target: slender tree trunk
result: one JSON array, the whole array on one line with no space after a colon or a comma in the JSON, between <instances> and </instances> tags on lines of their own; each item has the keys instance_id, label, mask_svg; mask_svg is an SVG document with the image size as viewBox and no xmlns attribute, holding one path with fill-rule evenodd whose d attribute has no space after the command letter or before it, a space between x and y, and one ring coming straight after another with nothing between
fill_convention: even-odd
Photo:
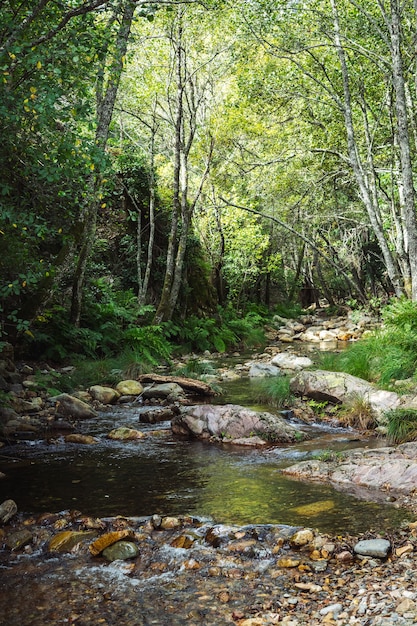
<instances>
[{"instance_id":1,"label":"slender tree trunk","mask_svg":"<svg viewBox=\"0 0 417 626\"><path fill-rule=\"evenodd\" d=\"M122 17L115 45L115 49L109 70L109 76L106 87L98 104L97 113L96 143L104 154L107 144L108 136L118 89L123 68L123 60L126 54L127 48L135 7L135 0L126 0L121 2L118 9L122 11ZM83 288L85 280L87 263L92 251L95 237L97 218L100 202L98 197L101 186L101 177L99 172L92 177L91 190L91 198L81 216L81 223L82 231L78 259L73 279L72 301L70 317L71 321L75 326L79 326L81 313Z\"/></svg>"},{"instance_id":2,"label":"slender tree trunk","mask_svg":"<svg viewBox=\"0 0 417 626\"><path fill-rule=\"evenodd\" d=\"M354 129L351 101L351 96L349 74L344 50L341 41L340 29L337 5L337 0L331 0L334 30L334 39L340 65L342 76L344 97L343 106L344 119L347 136L348 153L351 165L360 191L360 195L367 211L371 226L376 237L382 252L388 275L393 286L397 296L403 295L403 288L398 264L392 254L385 236L382 223L378 216L378 211L371 196L358 154Z\"/></svg>"},{"instance_id":3,"label":"slender tree trunk","mask_svg":"<svg viewBox=\"0 0 417 626\"><path fill-rule=\"evenodd\" d=\"M148 241L146 266L144 276L142 282L141 275L141 240L138 241L137 259L138 269L138 282L139 286L138 295L138 302L139 306L145 305L152 268L155 233L155 203L156 193L155 170L155 137L157 129L156 118L156 101L155 101L152 119L152 123L150 129L151 134L149 152L150 152L149 191L149 237Z\"/></svg>"},{"instance_id":4,"label":"slender tree trunk","mask_svg":"<svg viewBox=\"0 0 417 626\"><path fill-rule=\"evenodd\" d=\"M391 18L389 25L390 31L392 66L392 79L395 95L395 108L396 112L399 149L404 200L404 220L408 238L408 253L411 275L411 294L413 300L417 300L417 223L415 209L415 194L413 180L413 173L410 146L410 138L407 111L405 84L401 51L401 25L400 8L398 0L390 0Z\"/></svg>"},{"instance_id":5,"label":"slender tree trunk","mask_svg":"<svg viewBox=\"0 0 417 626\"><path fill-rule=\"evenodd\" d=\"M173 189L173 204L170 233L168 243L164 281L158 307L154 317L154 324L158 324L169 319L171 315L170 306L170 297L174 274L178 227L181 208L181 178L182 156L183 148L182 141L183 135L184 113L183 107L184 91L182 72L182 59L183 55L182 40L182 26L180 22L178 33L178 43L176 53L177 109L175 119L175 139Z\"/></svg>"}]
</instances>

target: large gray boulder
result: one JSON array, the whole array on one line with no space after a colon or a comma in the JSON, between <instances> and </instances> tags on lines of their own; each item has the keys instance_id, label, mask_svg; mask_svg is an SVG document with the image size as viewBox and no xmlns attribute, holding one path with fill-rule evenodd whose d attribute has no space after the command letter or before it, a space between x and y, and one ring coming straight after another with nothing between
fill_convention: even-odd
<instances>
[{"instance_id":1,"label":"large gray boulder","mask_svg":"<svg viewBox=\"0 0 417 626\"><path fill-rule=\"evenodd\" d=\"M259 412L237 405L228 404L222 406L205 404L181 408L181 413L173 418L171 423L173 432L177 434L186 435L202 439L213 437L221 438L225 440L233 440L256 436L274 443L290 443L305 438L305 434L299 431L282 417L266 412Z\"/></svg>"},{"instance_id":2,"label":"large gray boulder","mask_svg":"<svg viewBox=\"0 0 417 626\"><path fill-rule=\"evenodd\" d=\"M322 370L303 370L293 377L290 384L291 391L296 394L308 397L318 401L326 401L335 404L344 404L357 398L362 398L369 403L370 407L374 410L377 417L382 415L385 411L397 408L401 403L400 397L396 393L377 389L370 383L354 376L341 372L334 372Z\"/></svg>"}]
</instances>

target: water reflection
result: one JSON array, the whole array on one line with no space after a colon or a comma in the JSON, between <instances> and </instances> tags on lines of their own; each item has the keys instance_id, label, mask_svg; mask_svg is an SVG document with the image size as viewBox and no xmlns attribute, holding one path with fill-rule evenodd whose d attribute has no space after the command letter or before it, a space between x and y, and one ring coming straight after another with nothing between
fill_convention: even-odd
<instances>
[{"instance_id":1,"label":"water reflection","mask_svg":"<svg viewBox=\"0 0 417 626\"><path fill-rule=\"evenodd\" d=\"M95 435L99 440L99 444L88 446L64 443L63 438L45 442L26 442L1 450L0 469L7 477L0 481L0 501L11 498L17 502L19 510L30 513L76 509L93 516L129 515L138 516L154 514L169 515L187 514L212 517L217 521L240 524L253 523L279 523L312 526L328 533L359 533L374 527L388 530L410 518L409 514L386 503L376 504L352 497L324 485L301 482L281 475L279 469L324 450L341 450L360 446L376 447L384 442L358 440L354 433L338 428L314 427L313 439L293 446L279 447L261 451L227 447L194 441L177 440L172 436L169 422L158 425L158 433L152 425L138 423L141 409L138 405L120 405L103 412L98 418L80 423L80 431ZM256 382L246 380L226 384L223 396L216 401L223 403L230 402L252 407ZM139 428L149 435L144 439L132 442L120 442L107 439L105 434L117 426Z\"/></svg>"},{"instance_id":2,"label":"water reflection","mask_svg":"<svg viewBox=\"0 0 417 626\"><path fill-rule=\"evenodd\" d=\"M392 528L410 517L407 513L387 504L373 504L336 491L328 486L304 483L282 476L278 467L292 463L294 455L304 458L312 454L311 450L288 448L265 451L232 449L223 448L200 442L176 441L168 433L163 437L150 437L139 442L123 443L113 442L103 439L99 445L86 447L60 444L42 449L22 444L15 449L15 457L26 462L0 459L0 470L7 474L7 478L0 482L0 499L13 498L21 511L35 512L77 509L92 516L168 514L174 515L187 514L211 517L218 521L240 524L251 523L279 523L311 526L330 533L363 532L373 526L379 530Z\"/></svg>"}]
</instances>

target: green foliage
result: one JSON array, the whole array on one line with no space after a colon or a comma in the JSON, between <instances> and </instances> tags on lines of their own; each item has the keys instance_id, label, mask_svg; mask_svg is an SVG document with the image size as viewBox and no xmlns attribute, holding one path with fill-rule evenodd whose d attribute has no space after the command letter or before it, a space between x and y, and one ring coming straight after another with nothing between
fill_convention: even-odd
<instances>
[{"instance_id":1,"label":"green foliage","mask_svg":"<svg viewBox=\"0 0 417 626\"><path fill-rule=\"evenodd\" d=\"M134 352L138 361L148 363L154 366L158 365L162 360L169 361L172 354L172 347L165 335L162 326L145 326L143 327L138 326L129 328L125 331L123 339L126 346L130 351Z\"/></svg>"},{"instance_id":2,"label":"green foliage","mask_svg":"<svg viewBox=\"0 0 417 626\"><path fill-rule=\"evenodd\" d=\"M390 443L395 444L403 443L409 441L413 441L417 439L417 410L411 409L396 409L385 412L385 416L387 420L387 438Z\"/></svg>"},{"instance_id":3,"label":"green foliage","mask_svg":"<svg viewBox=\"0 0 417 626\"><path fill-rule=\"evenodd\" d=\"M212 364L206 361L199 359L192 358L187 361L186 364L180 367L174 368L173 373L174 375L187 377L192 378L200 378L209 375L214 375L216 371Z\"/></svg>"},{"instance_id":4,"label":"green foliage","mask_svg":"<svg viewBox=\"0 0 417 626\"><path fill-rule=\"evenodd\" d=\"M328 405L328 401L317 401L313 399L309 399L306 403L312 410L316 417L322 418Z\"/></svg>"},{"instance_id":5,"label":"green foliage","mask_svg":"<svg viewBox=\"0 0 417 626\"><path fill-rule=\"evenodd\" d=\"M383 387L388 387L396 380L406 379L415 375L417 368L417 334L403 329L386 328L350 346L347 350L332 358L325 356L320 358L320 367L337 371L343 371L368 381L376 382Z\"/></svg>"},{"instance_id":6,"label":"green foliage","mask_svg":"<svg viewBox=\"0 0 417 626\"><path fill-rule=\"evenodd\" d=\"M289 319L293 319L298 317L304 313L302 307L297 303L288 302L286 303L279 303L274 306L273 313L281 317Z\"/></svg>"},{"instance_id":7,"label":"green foliage","mask_svg":"<svg viewBox=\"0 0 417 626\"><path fill-rule=\"evenodd\" d=\"M343 460L344 456L342 452L338 452L328 449L326 450L322 450L313 454L313 458L320 461L325 462L333 462Z\"/></svg>"},{"instance_id":8,"label":"green foliage","mask_svg":"<svg viewBox=\"0 0 417 626\"><path fill-rule=\"evenodd\" d=\"M272 406L279 409L289 406L292 400L292 395L290 389L290 377L286 376L280 376L276 377L266 378L257 383L254 395L255 398L258 403Z\"/></svg>"},{"instance_id":9,"label":"green foliage","mask_svg":"<svg viewBox=\"0 0 417 626\"><path fill-rule=\"evenodd\" d=\"M382 317L387 329L417 333L417 303L405 298L400 298L396 299L392 299L390 303L382 310Z\"/></svg>"},{"instance_id":10,"label":"green foliage","mask_svg":"<svg viewBox=\"0 0 417 626\"><path fill-rule=\"evenodd\" d=\"M261 325L265 318L258 312L249 312L243 317L239 317L232 308L224 309L219 308L217 318L200 318L195 315L189 316L179 324L169 322L163 325L167 335L175 340L182 352L194 352L215 351L221 353L238 346L245 346L252 347L264 343L265 338L263 329Z\"/></svg>"}]
</instances>

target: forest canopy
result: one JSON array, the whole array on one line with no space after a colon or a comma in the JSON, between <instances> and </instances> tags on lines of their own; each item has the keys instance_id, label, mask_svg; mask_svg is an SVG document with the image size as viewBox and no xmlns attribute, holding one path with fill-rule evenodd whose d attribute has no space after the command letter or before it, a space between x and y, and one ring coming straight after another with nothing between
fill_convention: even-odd
<instances>
[{"instance_id":1,"label":"forest canopy","mask_svg":"<svg viewBox=\"0 0 417 626\"><path fill-rule=\"evenodd\" d=\"M417 236L415 178L417 147L415 34L417 23L414 3L407 1L314 0L303 3L267 0L146 2L142 0L4 0L0 17L0 212L0 341L17 342L30 352L62 358L73 350L89 354L113 353L127 342L139 347L145 334L163 354L162 335L187 343L197 320L206 320L203 335L216 336L215 329L233 315L244 317L280 304L305 306L325 300L331 306L387 301L391 295L417 301ZM218 349L228 346L227 333L216 338Z\"/></svg>"}]
</instances>

